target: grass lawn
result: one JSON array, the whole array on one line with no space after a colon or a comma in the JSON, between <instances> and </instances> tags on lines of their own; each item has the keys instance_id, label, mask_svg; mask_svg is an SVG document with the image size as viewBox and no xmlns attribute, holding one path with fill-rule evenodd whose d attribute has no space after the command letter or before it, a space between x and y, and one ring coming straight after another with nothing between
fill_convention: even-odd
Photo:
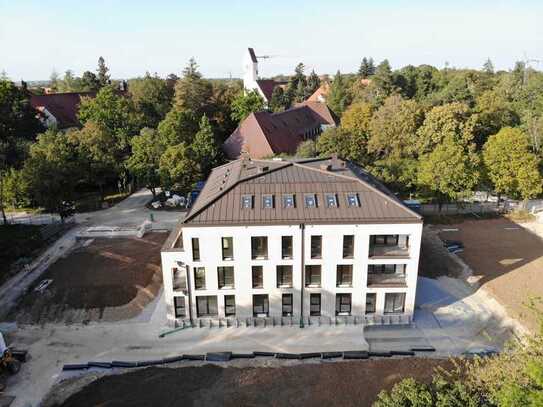
<instances>
[{"instance_id":1,"label":"grass lawn","mask_svg":"<svg viewBox=\"0 0 543 407\"><path fill-rule=\"evenodd\" d=\"M41 226L33 225L0 225L0 283L9 277L10 270L13 264L18 261L23 262L25 258L30 258L38 250L43 247L46 243L42 238L40 231Z\"/></svg>"}]
</instances>

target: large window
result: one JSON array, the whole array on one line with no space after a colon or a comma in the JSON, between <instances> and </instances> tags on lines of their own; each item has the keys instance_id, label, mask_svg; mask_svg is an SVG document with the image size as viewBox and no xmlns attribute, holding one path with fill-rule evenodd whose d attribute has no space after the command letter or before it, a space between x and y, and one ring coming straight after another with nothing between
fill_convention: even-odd
<instances>
[{"instance_id":1,"label":"large window","mask_svg":"<svg viewBox=\"0 0 543 407\"><path fill-rule=\"evenodd\" d=\"M175 317L178 318L183 318L186 316L185 305L185 297L180 296L176 296L172 299L174 299L174 305Z\"/></svg>"},{"instance_id":2,"label":"large window","mask_svg":"<svg viewBox=\"0 0 543 407\"><path fill-rule=\"evenodd\" d=\"M396 274L405 275L406 264L369 264L368 267L368 274Z\"/></svg>"},{"instance_id":3,"label":"large window","mask_svg":"<svg viewBox=\"0 0 543 407\"><path fill-rule=\"evenodd\" d=\"M397 246L398 244L398 240L399 236L397 235L372 235L370 239L370 243L375 245L384 246Z\"/></svg>"},{"instance_id":4,"label":"large window","mask_svg":"<svg viewBox=\"0 0 543 407\"><path fill-rule=\"evenodd\" d=\"M337 287L352 287L352 265L338 265L337 268L337 274L336 272L337 280L336 278L337 283Z\"/></svg>"},{"instance_id":5,"label":"large window","mask_svg":"<svg viewBox=\"0 0 543 407\"><path fill-rule=\"evenodd\" d=\"M200 317L210 317L217 316L218 314L217 300L217 296L196 296L197 316Z\"/></svg>"},{"instance_id":6,"label":"large window","mask_svg":"<svg viewBox=\"0 0 543 407\"><path fill-rule=\"evenodd\" d=\"M292 316L293 308L293 295L291 294L283 294L282 297L282 315L285 316Z\"/></svg>"},{"instance_id":7,"label":"large window","mask_svg":"<svg viewBox=\"0 0 543 407\"><path fill-rule=\"evenodd\" d=\"M313 293L311 294L310 295L310 316L320 316L321 314L321 294L317 293Z\"/></svg>"},{"instance_id":8,"label":"large window","mask_svg":"<svg viewBox=\"0 0 543 407\"><path fill-rule=\"evenodd\" d=\"M268 255L268 251L267 238L266 236L258 236L256 237L251 237L251 243L252 259L267 259Z\"/></svg>"},{"instance_id":9,"label":"large window","mask_svg":"<svg viewBox=\"0 0 543 407\"><path fill-rule=\"evenodd\" d=\"M231 316L235 316L236 312L235 300L235 296L233 295L226 295L224 297L225 315L226 317Z\"/></svg>"},{"instance_id":10,"label":"large window","mask_svg":"<svg viewBox=\"0 0 543 407\"><path fill-rule=\"evenodd\" d=\"M343 258L353 258L354 256L354 235L344 235L343 238Z\"/></svg>"},{"instance_id":11,"label":"large window","mask_svg":"<svg viewBox=\"0 0 543 407\"><path fill-rule=\"evenodd\" d=\"M279 288L292 287L292 266L290 265L280 265L278 266L277 267L277 287Z\"/></svg>"},{"instance_id":12,"label":"large window","mask_svg":"<svg viewBox=\"0 0 543 407\"><path fill-rule=\"evenodd\" d=\"M405 293L385 293L385 304L384 313L388 314L391 313L403 313L405 306Z\"/></svg>"},{"instance_id":13,"label":"large window","mask_svg":"<svg viewBox=\"0 0 543 407\"><path fill-rule=\"evenodd\" d=\"M173 289L174 291L185 290L187 289L187 284L185 271L177 268L172 268L172 273Z\"/></svg>"},{"instance_id":14,"label":"large window","mask_svg":"<svg viewBox=\"0 0 543 407\"><path fill-rule=\"evenodd\" d=\"M268 316L269 314L269 304L268 295L266 294L264 295L253 295L253 316L256 317Z\"/></svg>"},{"instance_id":15,"label":"large window","mask_svg":"<svg viewBox=\"0 0 543 407\"><path fill-rule=\"evenodd\" d=\"M222 256L223 260L233 260L233 238L231 237L222 237Z\"/></svg>"},{"instance_id":16,"label":"large window","mask_svg":"<svg viewBox=\"0 0 543 407\"><path fill-rule=\"evenodd\" d=\"M194 269L194 273L195 289L197 290L204 289L206 288L205 273L205 268L203 267L195 267Z\"/></svg>"},{"instance_id":17,"label":"large window","mask_svg":"<svg viewBox=\"0 0 543 407\"><path fill-rule=\"evenodd\" d=\"M320 287L321 283L321 266L319 265L306 265L305 269L306 285L306 286L311 287Z\"/></svg>"},{"instance_id":18,"label":"large window","mask_svg":"<svg viewBox=\"0 0 543 407\"><path fill-rule=\"evenodd\" d=\"M282 236L282 258L285 259L292 259L293 255L293 240L292 236Z\"/></svg>"},{"instance_id":19,"label":"large window","mask_svg":"<svg viewBox=\"0 0 543 407\"><path fill-rule=\"evenodd\" d=\"M233 288L234 288L234 267L230 266L222 266L224 267L219 267L217 268L218 272L218 285L219 289L226 288L226 289Z\"/></svg>"},{"instance_id":20,"label":"large window","mask_svg":"<svg viewBox=\"0 0 543 407\"><path fill-rule=\"evenodd\" d=\"M192 255L193 261L200 261L200 256L199 239L197 238L193 238L191 239L192 245Z\"/></svg>"},{"instance_id":21,"label":"large window","mask_svg":"<svg viewBox=\"0 0 543 407\"><path fill-rule=\"evenodd\" d=\"M367 293L366 296L366 304L365 313L368 314L372 314L376 312L376 302L377 294L375 293Z\"/></svg>"},{"instance_id":22,"label":"large window","mask_svg":"<svg viewBox=\"0 0 543 407\"><path fill-rule=\"evenodd\" d=\"M263 288L263 267L261 266L252 266L252 288Z\"/></svg>"},{"instance_id":23,"label":"large window","mask_svg":"<svg viewBox=\"0 0 543 407\"><path fill-rule=\"evenodd\" d=\"M311 250L310 254L312 259L319 258L323 257L322 256L322 236L318 236L314 235L315 236L311 236Z\"/></svg>"},{"instance_id":24,"label":"large window","mask_svg":"<svg viewBox=\"0 0 543 407\"><path fill-rule=\"evenodd\" d=\"M336 294L336 315L350 315L351 313L351 294Z\"/></svg>"}]
</instances>

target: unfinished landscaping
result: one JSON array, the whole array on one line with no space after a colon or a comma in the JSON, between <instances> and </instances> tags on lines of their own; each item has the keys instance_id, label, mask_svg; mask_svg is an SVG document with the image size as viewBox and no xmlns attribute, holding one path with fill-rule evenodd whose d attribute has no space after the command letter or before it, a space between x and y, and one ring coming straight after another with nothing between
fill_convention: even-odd
<instances>
[{"instance_id":1,"label":"unfinished landscaping","mask_svg":"<svg viewBox=\"0 0 543 407\"><path fill-rule=\"evenodd\" d=\"M258 367L248 367L246 363L227 367L209 364L178 368L159 368L155 367L132 371L122 374L101 376L87 386L89 376L64 381L51 390L49 399L44 402L45 407L77 407L105 405L118 407L159 405L210 406L346 406L369 407L382 389L389 389L404 377L411 377L428 382L437 367L450 367L451 361L441 359L417 358L402 358L398 359L375 359L347 362L310 362L306 363L294 362L265 361Z\"/></svg>"},{"instance_id":2,"label":"unfinished landscaping","mask_svg":"<svg viewBox=\"0 0 543 407\"><path fill-rule=\"evenodd\" d=\"M79 241L74 249L66 256L57 261L35 282L21 299L9 318L23 324L34 324L50 322L64 322L68 323L98 321L115 321L132 318L138 315L146 305L152 301L160 290L162 282L162 275L160 265L160 249L168 233L149 233L143 238L99 238Z\"/></svg>"}]
</instances>

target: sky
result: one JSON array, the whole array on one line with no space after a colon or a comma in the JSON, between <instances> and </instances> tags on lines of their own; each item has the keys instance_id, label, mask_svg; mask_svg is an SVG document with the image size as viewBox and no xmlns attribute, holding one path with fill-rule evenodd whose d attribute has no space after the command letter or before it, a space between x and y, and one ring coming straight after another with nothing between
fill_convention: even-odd
<instances>
[{"instance_id":1,"label":"sky","mask_svg":"<svg viewBox=\"0 0 543 407\"><path fill-rule=\"evenodd\" d=\"M86 70L96 71L98 57L103 55L114 79L142 76L147 71L163 76L173 73L179 74L190 57L195 57L205 77L242 77L242 59L247 47L253 47L258 55L274 55L271 59L262 60L259 71L262 77L292 73L297 63L301 62L318 73L356 72L363 56L372 57L378 62L387 58L394 69L407 65L431 64L437 67L480 68L489 57L497 69L511 69L515 61L526 58L542 60L531 64L535 68L543 70L543 0L454 0L343 0L277 0L273 1L217 0L0 0L0 72L4 70L12 80L41 80L49 78L53 70L62 73L69 69L79 76Z\"/></svg>"}]
</instances>

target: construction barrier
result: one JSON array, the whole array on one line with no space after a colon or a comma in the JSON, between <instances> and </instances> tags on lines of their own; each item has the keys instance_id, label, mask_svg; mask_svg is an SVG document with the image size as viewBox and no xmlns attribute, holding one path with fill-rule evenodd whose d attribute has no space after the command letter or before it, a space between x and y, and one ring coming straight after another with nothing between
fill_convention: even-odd
<instances>
[{"instance_id":1,"label":"construction barrier","mask_svg":"<svg viewBox=\"0 0 543 407\"><path fill-rule=\"evenodd\" d=\"M193 361L227 362L233 359L251 359L257 357L273 357L277 359L296 360L302 360L315 358L324 359L342 358L346 360L359 359L366 359L374 357L415 356L415 352L434 352L435 348L428 346L423 346L404 351L400 350L390 351L359 351L325 352L293 353L275 352L257 351L250 353L234 353L226 351L222 352L210 352L206 354L186 354L161 359L142 361L124 361L98 362L92 361L85 364L65 364L62 370L66 371L83 370L91 368L100 368L104 369L117 368L128 368L156 366L183 361L184 360Z\"/></svg>"}]
</instances>

